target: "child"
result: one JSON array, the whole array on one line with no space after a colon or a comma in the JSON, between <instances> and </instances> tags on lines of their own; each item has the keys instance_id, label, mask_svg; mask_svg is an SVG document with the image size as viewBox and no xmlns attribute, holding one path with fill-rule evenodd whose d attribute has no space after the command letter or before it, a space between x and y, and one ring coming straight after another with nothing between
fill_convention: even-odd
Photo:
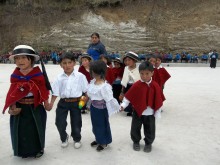
<instances>
[{"instance_id":1,"label":"child","mask_svg":"<svg viewBox=\"0 0 220 165\"><path fill-rule=\"evenodd\" d=\"M82 124L81 111L78 106L79 100L83 93L86 93L88 85L86 78L83 74L79 72L74 70L75 60L74 56L70 53L68 52L64 54L63 54L60 59L60 64L64 71L63 73L59 74L55 80L52 85L53 93L51 100L50 107L52 108L55 101L58 96L60 97L56 110L56 125L62 142L60 146L64 148L68 146L68 140L69 136L66 131L67 123L66 119L67 119L68 112L70 112L71 130L71 135L73 138L74 143L74 147L77 149L81 147L81 130Z\"/></svg>"},{"instance_id":2,"label":"child","mask_svg":"<svg viewBox=\"0 0 220 165\"><path fill-rule=\"evenodd\" d=\"M116 58L113 60L114 66L112 69L114 75L114 79L115 79L112 86L113 90L113 94L114 98L116 98L119 104L120 101L119 98L122 87L121 82L123 75L124 70L124 66L121 60L119 59L121 58Z\"/></svg>"},{"instance_id":3,"label":"child","mask_svg":"<svg viewBox=\"0 0 220 165\"><path fill-rule=\"evenodd\" d=\"M91 144L92 147L97 146L96 150L101 151L108 147L108 146L112 141L111 131L109 121L109 116L114 113L119 111L120 107L117 101L113 96L112 89L110 85L105 81L105 75L107 68L106 64L103 61L99 60L100 61L95 61L90 64L90 72L93 78L94 78L89 85L89 87L87 93L89 97L91 100L91 104L90 108L92 125L93 129L92 129L95 136L95 140Z\"/></svg>"},{"instance_id":4,"label":"child","mask_svg":"<svg viewBox=\"0 0 220 165\"><path fill-rule=\"evenodd\" d=\"M158 74L158 76L156 77L153 76L154 79L158 84L160 86L162 90L163 91L165 83L171 76L170 75L167 71L161 64L162 60L162 56L158 55L156 57L155 70L157 70Z\"/></svg>"},{"instance_id":5,"label":"child","mask_svg":"<svg viewBox=\"0 0 220 165\"><path fill-rule=\"evenodd\" d=\"M10 122L10 128L12 144L12 147L14 151L14 155L24 158L29 157L40 157L44 154L46 122L47 116L45 109L49 109L49 105L48 101L49 95L49 91L46 86L45 78L39 67L34 67L35 62L39 60L39 56L38 56L33 48L29 46L25 45L19 45L14 48L13 53L9 58L10 60L14 61L17 66L11 76L11 84L6 98L6 102L3 110L3 114L9 106Z\"/></svg>"},{"instance_id":6,"label":"child","mask_svg":"<svg viewBox=\"0 0 220 165\"><path fill-rule=\"evenodd\" d=\"M142 123L144 127L144 133L145 137L144 139L145 143L144 152L151 152L152 146L152 144L155 138L155 117L160 117L160 107L162 106L164 99L163 95L159 86L152 78L154 71L152 64L146 61L142 63L141 63L139 67L139 69L141 80L138 81L132 85L132 86L126 94L121 105L122 110L126 107L131 103L132 104L134 108L134 112L132 117L131 130L130 132L132 141L133 141L133 148L135 151L139 151L140 149L141 131Z\"/></svg>"},{"instance_id":7,"label":"child","mask_svg":"<svg viewBox=\"0 0 220 165\"><path fill-rule=\"evenodd\" d=\"M121 93L119 97L119 100L122 100L124 95L129 89L136 81L140 80L140 75L138 71L137 63L139 59L137 54L133 52L129 51L131 52L126 53L123 59L123 61L126 65L122 79L121 83L122 87ZM132 116L132 106L130 105L124 110L127 112L127 116Z\"/></svg>"},{"instance_id":8,"label":"child","mask_svg":"<svg viewBox=\"0 0 220 165\"><path fill-rule=\"evenodd\" d=\"M100 61L101 60L106 63L107 67L106 76L105 78L107 82L111 85L113 84L114 80L114 74L112 68L111 59L107 56L101 55L100 57Z\"/></svg>"},{"instance_id":9,"label":"child","mask_svg":"<svg viewBox=\"0 0 220 165\"><path fill-rule=\"evenodd\" d=\"M84 54L80 57L81 65L78 70L80 72L85 75L88 82L89 84L91 80L92 79L89 72L89 64L92 60L92 57L87 54Z\"/></svg>"},{"instance_id":10,"label":"child","mask_svg":"<svg viewBox=\"0 0 220 165\"><path fill-rule=\"evenodd\" d=\"M87 54L83 54L80 58L81 65L78 70L80 72L85 75L88 82L89 84L92 79L90 75L89 68L89 64L92 60L92 57ZM86 105L82 107L81 112L82 114L86 114L88 112L86 111L87 105ZM88 101L87 104L89 103Z\"/></svg>"}]
</instances>

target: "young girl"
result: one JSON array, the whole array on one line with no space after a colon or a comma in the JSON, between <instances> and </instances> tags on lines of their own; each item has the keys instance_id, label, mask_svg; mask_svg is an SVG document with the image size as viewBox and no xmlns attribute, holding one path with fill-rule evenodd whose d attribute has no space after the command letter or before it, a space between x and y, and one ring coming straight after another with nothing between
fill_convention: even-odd
<instances>
[{"instance_id":1,"label":"young girl","mask_svg":"<svg viewBox=\"0 0 220 165\"><path fill-rule=\"evenodd\" d=\"M107 82L111 85L113 84L114 80L114 76L112 68L111 59L108 57L104 55L102 55L100 56L100 60L101 60L106 63L107 67L106 74L105 78Z\"/></svg>"},{"instance_id":2,"label":"young girl","mask_svg":"<svg viewBox=\"0 0 220 165\"><path fill-rule=\"evenodd\" d=\"M131 52L126 53L123 59L123 63L124 62L126 66L124 70L124 72L121 83L122 87L121 93L118 99L122 101L124 95L136 81L140 80L140 75L138 69L137 63L139 59L137 54L133 52L129 51ZM123 110L127 112L127 116L132 116L132 107L130 104L125 110Z\"/></svg>"},{"instance_id":3,"label":"young girl","mask_svg":"<svg viewBox=\"0 0 220 165\"><path fill-rule=\"evenodd\" d=\"M89 64L92 60L92 57L87 54L83 54L80 59L81 59L80 62L81 60L81 65L78 70L80 72L85 75L88 82L89 84L91 80L92 79L89 72Z\"/></svg>"},{"instance_id":4,"label":"young girl","mask_svg":"<svg viewBox=\"0 0 220 165\"><path fill-rule=\"evenodd\" d=\"M89 84L92 79L89 71L89 65L92 60L92 57L87 54L83 54L80 58L81 65L78 70L80 72L85 75L88 82ZM82 114L86 114L87 113L87 109L86 111L87 107L89 110L89 107L87 106L89 103L88 101L86 105L82 107L81 112Z\"/></svg>"},{"instance_id":5,"label":"young girl","mask_svg":"<svg viewBox=\"0 0 220 165\"><path fill-rule=\"evenodd\" d=\"M112 86L113 90L113 94L114 98L116 98L118 102L120 102L119 98L122 87L121 82L123 75L124 70L124 66L121 60L119 59L121 58L117 58L113 60L114 66L112 69L114 75L114 79L115 79Z\"/></svg>"},{"instance_id":6,"label":"young girl","mask_svg":"<svg viewBox=\"0 0 220 165\"><path fill-rule=\"evenodd\" d=\"M107 68L106 64L102 61L101 60L97 61L91 62L90 67L90 72L93 78L94 78L89 85L89 87L87 93L89 97L91 100L91 104L90 108L92 125L92 129L95 136L95 140L91 144L92 147L97 146L96 150L101 151L105 149L112 141L111 131L109 121L109 116L114 113L118 112L120 109L120 107L117 101L113 96L112 89L110 85L105 81L105 75Z\"/></svg>"},{"instance_id":7,"label":"young girl","mask_svg":"<svg viewBox=\"0 0 220 165\"><path fill-rule=\"evenodd\" d=\"M46 121L47 115L45 109L49 108L48 98L49 96L49 91L46 87L45 79L39 67L34 67L35 62L39 60L39 56L38 56L33 48L29 46L25 45L19 45L14 48L13 53L9 58L9 59L14 61L17 66L11 76L11 85L6 98L6 102L3 110L3 114L9 106L10 121L10 125L12 145L14 151L14 155L24 158L29 157L40 157L44 154L45 138Z\"/></svg>"}]
</instances>

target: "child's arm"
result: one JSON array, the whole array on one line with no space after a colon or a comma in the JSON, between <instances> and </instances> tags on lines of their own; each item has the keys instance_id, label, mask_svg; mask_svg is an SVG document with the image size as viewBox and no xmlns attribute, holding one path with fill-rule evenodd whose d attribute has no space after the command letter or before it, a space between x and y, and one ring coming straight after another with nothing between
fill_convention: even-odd
<instances>
[{"instance_id":1,"label":"child's arm","mask_svg":"<svg viewBox=\"0 0 220 165\"><path fill-rule=\"evenodd\" d=\"M51 108L48 100L45 100L44 102L44 106L47 111L49 111L53 108Z\"/></svg>"},{"instance_id":2,"label":"child's arm","mask_svg":"<svg viewBox=\"0 0 220 165\"><path fill-rule=\"evenodd\" d=\"M121 104L120 103L121 107L121 111L122 111L129 105L130 101L124 97Z\"/></svg>"},{"instance_id":3,"label":"child's arm","mask_svg":"<svg viewBox=\"0 0 220 165\"><path fill-rule=\"evenodd\" d=\"M57 97L57 96L52 95L51 100L49 104L50 108L52 109L55 101Z\"/></svg>"},{"instance_id":4,"label":"child's arm","mask_svg":"<svg viewBox=\"0 0 220 165\"><path fill-rule=\"evenodd\" d=\"M121 91L121 92L119 96L119 100L122 101L124 97L124 91L125 87L123 85Z\"/></svg>"}]
</instances>

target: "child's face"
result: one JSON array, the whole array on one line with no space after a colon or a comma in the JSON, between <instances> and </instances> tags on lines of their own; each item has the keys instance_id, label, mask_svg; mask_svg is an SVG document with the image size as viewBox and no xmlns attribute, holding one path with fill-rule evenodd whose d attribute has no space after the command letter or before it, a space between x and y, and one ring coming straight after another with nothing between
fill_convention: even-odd
<instances>
[{"instance_id":1,"label":"child's face","mask_svg":"<svg viewBox=\"0 0 220 165\"><path fill-rule=\"evenodd\" d=\"M90 61L86 58L82 58L82 60L81 58L82 64L85 68L89 66Z\"/></svg>"},{"instance_id":2,"label":"child's face","mask_svg":"<svg viewBox=\"0 0 220 165\"><path fill-rule=\"evenodd\" d=\"M114 67L116 68L120 68L120 63L116 62L114 62Z\"/></svg>"},{"instance_id":3,"label":"child's face","mask_svg":"<svg viewBox=\"0 0 220 165\"><path fill-rule=\"evenodd\" d=\"M161 61L158 57L156 60L155 66L156 68L160 66L161 65Z\"/></svg>"},{"instance_id":4,"label":"child's face","mask_svg":"<svg viewBox=\"0 0 220 165\"><path fill-rule=\"evenodd\" d=\"M154 67L156 63L156 58L150 58L149 61Z\"/></svg>"},{"instance_id":5,"label":"child's face","mask_svg":"<svg viewBox=\"0 0 220 165\"><path fill-rule=\"evenodd\" d=\"M31 61L31 59L28 59L26 55L18 55L20 56L16 56L14 57L15 63L19 69L20 68L22 70L27 70L31 68L32 68Z\"/></svg>"},{"instance_id":6,"label":"child's face","mask_svg":"<svg viewBox=\"0 0 220 165\"><path fill-rule=\"evenodd\" d=\"M149 82L151 80L151 76L152 77L154 72L153 71L145 70L141 70L140 72L140 76L143 81L145 82Z\"/></svg>"},{"instance_id":7,"label":"child's face","mask_svg":"<svg viewBox=\"0 0 220 165\"><path fill-rule=\"evenodd\" d=\"M136 62L132 59L128 57L127 56L124 60L124 64L129 67L131 67L135 66Z\"/></svg>"},{"instance_id":8,"label":"child's face","mask_svg":"<svg viewBox=\"0 0 220 165\"><path fill-rule=\"evenodd\" d=\"M107 64L107 59L105 57L101 57L101 60Z\"/></svg>"},{"instance_id":9,"label":"child's face","mask_svg":"<svg viewBox=\"0 0 220 165\"><path fill-rule=\"evenodd\" d=\"M73 72L75 64L75 61L73 61L69 59L63 59L60 64L66 74L69 75Z\"/></svg>"}]
</instances>

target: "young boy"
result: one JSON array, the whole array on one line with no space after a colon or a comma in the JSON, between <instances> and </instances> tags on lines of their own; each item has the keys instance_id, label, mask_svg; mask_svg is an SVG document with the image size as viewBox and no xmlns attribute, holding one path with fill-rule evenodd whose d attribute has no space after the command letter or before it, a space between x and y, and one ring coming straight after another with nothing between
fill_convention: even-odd
<instances>
[{"instance_id":1,"label":"young boy","mask_svg":"<svg viewBox=\"0 0 220 165\"><path fill-rule=\"evenodd\" d=\"M137 63L139 59L137 54L133 52L129 51L130 52L126 53L123 59L124 64L125 62L126 68L125 66L123 76L121 82L122 88L120 96L119 95L119 100L122 100L124 96L124 95L136 81L140 80L140 76L137 65L136 63ZM130 105L124 110L127 112L127 116L132 116L132 110L133 112L131 105Z\"/></svg>"},{"instance_id":2,"label":"young boy","mask_svg":"<svg viewBox=\"0 0 220 165\"><path fill-rule=\"evenodd\" d=\"M63 148L68 146L68 140L69 136L66 131L67 121L66 121L68 113L69 112L70 112L71 130L71 135L73 138L74 143L74 147L77 149L81 147L81 130L82 124L81 111L78 106L79 101L82 94L87 92L88 84L86 77L81 73L77 71L74 70L75 60L74 56L70 53L66 52L68 53L63 54L60 59L60 64L64 71L63 73L59 74L55 80L52 85L53 92L51 100L50 107L52 108L55 101L57 97L60 97L56 110L56 125L60 135L60 138L62 142L61 147L64 147Z\"/></svg>"},{"instance_id":3,"label":"young boy","mask_svg":"<svg viewBox=\"0 0 220 165\"><path fill-rule=\"evenodd\" d=\"M156 82L152 80L153 72L154 74L154 69L151 63L149 62L142 62L139 67L139 71L141 79L132 85L132 86L125 95L125 96L121 105L121 111L131 103L132 104L134 108L134 112L132 117L131 130L130 132L131 138L133 142L133 148L136 152L140 150L140 145L139 143L141 139L141 128L143 123L144 129L144 133L145 137L144 139L145 143L144 152L151 152L152 146L152 144L155 138L155 117L160 117L160 107L162 106L164 99L163 95L159 86Z\"/></svg>"}]
</instances>

